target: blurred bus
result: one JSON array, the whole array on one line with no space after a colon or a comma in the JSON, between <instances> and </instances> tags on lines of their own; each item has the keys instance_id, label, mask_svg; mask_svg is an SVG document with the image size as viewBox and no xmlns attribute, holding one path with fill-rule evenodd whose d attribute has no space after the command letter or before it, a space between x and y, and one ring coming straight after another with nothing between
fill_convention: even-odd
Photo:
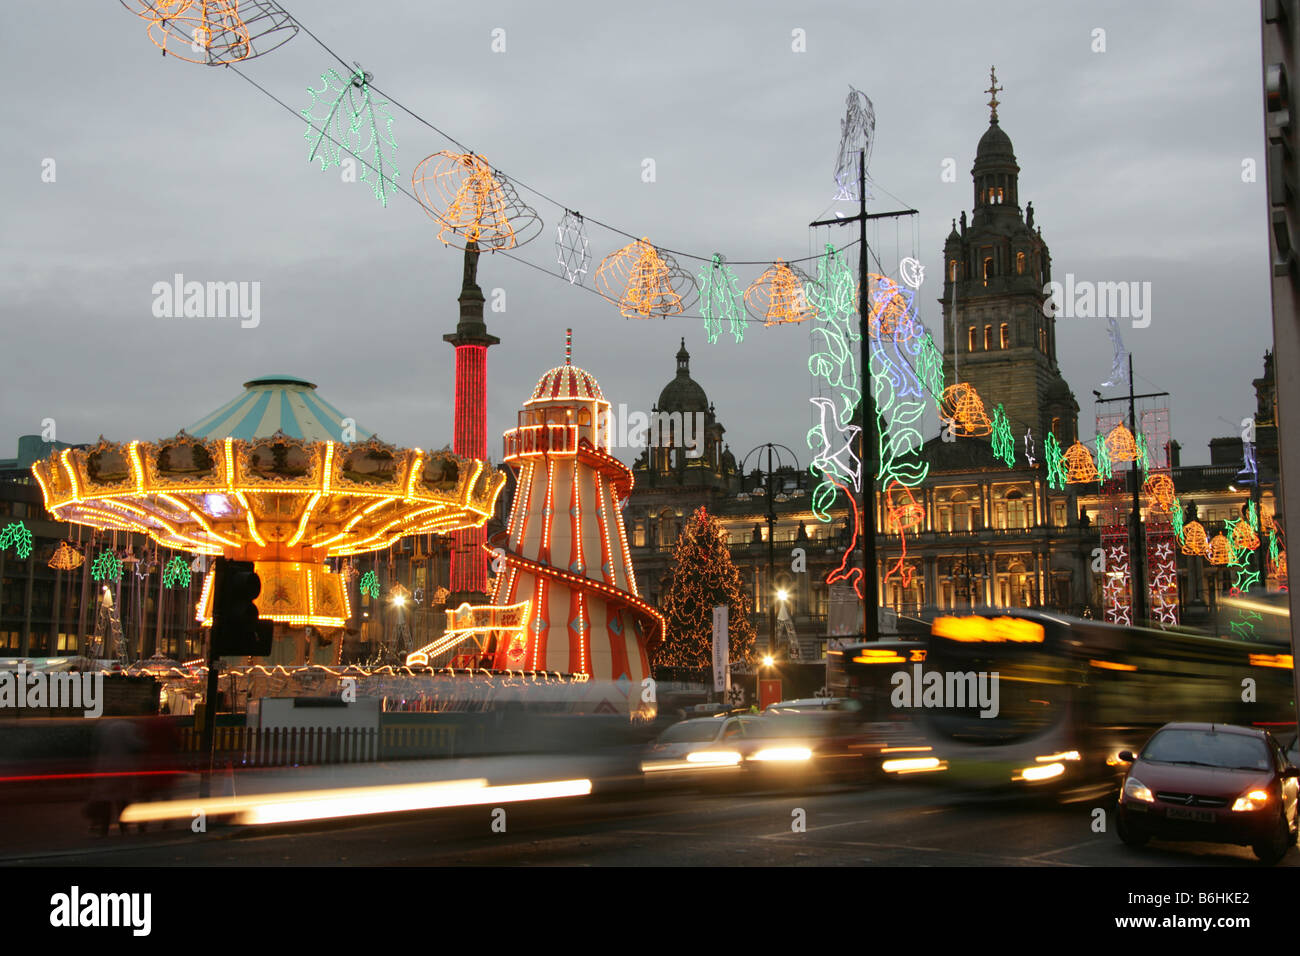
<instances>
[{"instance_id":1,"label":"blurred bus","mask_svg":"<svg viewBox=\"0 0 1300 956\"><path fill-rule=\"evenodd\" d=\"M1207 721L1263 727L1283 736L1294 729L1296 717L1290 647L1287 643L1216 638L1192 633L1129 627L1041 612L992 610L976 615L935 617L923 664L910 664L913 672L895 699L925 728L926 739L946 769L939 776L953 785L975 788L1050 789L1065 799L1085 799L1113 786L1120 770L1119 750L1138 750L1153 731L1169 721ZM996 687L996 702L973 700L971 691Z\"/></svg>"},{"instance_id":2,"label":"blurred bus","mask_svg":"<svg viewBox=\"0 0 1300 956\"><path fill-rule=\"evenodd\" d=\"M895 706L891 702L895 674L926 662L927 644L924 640L886 639L881 641L849 643L827 649L827 690L834 698L844 698L857 702L862 736L877 774L900 776L943 770L943 764L933 755L933 746L925 739L924 728L916 722L912 708Z\"/></svg>"}]
</instances>

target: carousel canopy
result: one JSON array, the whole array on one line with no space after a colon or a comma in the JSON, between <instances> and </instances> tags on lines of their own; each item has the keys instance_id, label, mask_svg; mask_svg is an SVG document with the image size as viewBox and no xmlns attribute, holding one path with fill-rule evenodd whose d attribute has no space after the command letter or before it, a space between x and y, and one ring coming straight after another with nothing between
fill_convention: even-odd
<instances>
[{"instance_id":1,"label":"carousel canopy","mask_svg":"<svg viewBox=\"0 0 1300 956\"><path fill-rule=\"evenodd\" d=\"M247 440L269 436L281 430L287 437L310 441L363 441L373 434L354 422L355 434L344 435L345 415L317 393L315 384L289 375L270 375L244 383L244 392L184 430L189 434L204 439L233 438Z\"/></svg>"}]
</instances>

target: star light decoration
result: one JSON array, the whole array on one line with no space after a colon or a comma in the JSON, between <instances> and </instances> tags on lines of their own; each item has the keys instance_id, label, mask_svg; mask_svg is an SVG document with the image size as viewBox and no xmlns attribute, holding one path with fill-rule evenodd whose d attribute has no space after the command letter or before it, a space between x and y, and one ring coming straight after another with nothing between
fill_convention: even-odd
<instances>
[{"instance_id":1,"label":"star light decoration","mask_svg":"<svg viewBox=\"0 0 1300 956\"><path fill-rule=\"evenodd\" d=\"M386 207L389 194L396 189L399 172L395 160L397 148L392 132L393 121L387 102L374 96L370 84L372 77L358 66L346 79L332 68L321 75L322 89L308 88L313 104L299 113L308 123L304 136L309 145L308 162L318 160L322 171L334 166L342 166L344 153L361 160L360 181L369 183L376 199Z\"/></svg>"},{"instance_id":2,"label":"star light decoration","mask_svg":"<svg viewBox=\"0 0 1300 956\"><path fill-rule=\"evenodd\" d=\"M983 403L974 387L968 383L957 383L944 389L939 414L941 421L948 425L952 434L958 437L986 437L992 433L992 424L985 411Z\"/></svg>"},{"instance_id":3,"label":"star light decoration","mask_svg":"<svg viewBox=\"0 0 1300 956\"><path fill-rule=\"evenodd\" d=\"M744 293L745 305L751 315L763 320L765 326L799 323L815 317L818 312L810 299L809 290L813 279L799 269L778 258L775 263L751 283Z\"/></svg>"},{"instance_id":4,"label":"star light decoration","mask_svg":"<svg viewBox=\"0 0 1300 956\"><path fill-rule=\"evenodd\" d=\"M993 454L1006 464L1008 468L1014 467L1015 459L1015 443L1009 420L1001 403L995 408L992 424L992 434L991 439Z\"/></svg>"},{"instance_id":5,"label":"star light decoration","mask_svg":"<svg viewBox=\"0 0 1300 956\"><path fill-rule=\"evenodd\" d=\"M441 226L438 237L445 245L464 250L470 242L476 242L480 250L493 252L511 249L530 241L541 232L542 222L535 210L525 204L505 176L493 170L484 157L475 154L441 151L427 157L418 164L412 175L412 186L422 207Z\"/></svg>"},{"instance_id":6,"label":"star light decoration","mask_svg":"<svg viewBox=\"0 0 1300 956\"><path fill-rule=\"evenodd\" d=\"M101 551L96 557L92 563L90 571L91 576L96 582L108 580L118 581L122 574L122 564L117 555L110 551Z\"/></svg>"},{"instance_id":7,"label":"star light decoration","mask_svg":"<svg viewBox=\"0 0 1300 956\"><path fill-rule=\"evenodd\" d=\"M176 588L188 588L191 583L191 572L188 562L180 556L173 556L164 567L162 578L163 586L169 589Z\"/></svg>"},{"instance_id":8,"label":"star light decoration","mask_svg":"<svg viewBox=\"0 0 1300 956\"><path fill-rule=\"evenodd\" d=\"M566 209L557 229L556 250L563 275L570 284L581 284L589 266L590 261L589 242L585 229L585 223L581 214Z\"/></svg>"},{"instance_id":9,"label":"star light decoration","mask_svg":"<svg viewBox=\"0 0 1300 956\"><path fill-rule=\"evenodd\" d=\"M64 571L71 571L81 566L84 562L84 555L68 541L61 541L48 563L49 568Z\"/></svg>"},{"instance_id":10,"label":"star light decoration","mask_svg":"<svg viewBox=\"0 0 1300 956\"><path fill-rule=\"evenodd\" d=\"M32 552L33 536L22 521L16 521L8 524L0 531L0 551L13 546L18 559L26 560Z\"/></svg>"},{"instance_id":11,"label":"star light decoration","mask_svg":"<svg viewBox=\"0 0 1300 956\"><path fill-rule=\"evenodd\" d=\"M645 237L606 256L597 270L594 281L598 291L605 299L617 306L625 318L645 319L680 314L685 310L687 297L696 289L693 278L680 268L673 257L657 249Z\"/></svg>"},{"instance_id":12,"label":"star light decoration","mask_svg":"<svg viewBox=\"0 0 1300 956\"><path fill-rule=\"evenodd\" d=\"M738 287L736 276L720 253L715 253L710 264L703 266L697 280L700 298L699 309L704 319L707 339L710 344L716 343L725 321L736 342L741 343L748 323L743 305L743 296Z\"/></svg>"},{"instance_id":13,"label":"star light decoration","mask_svg":"<svg viewBox=\"0 0 1300 956\"><path fill-rule=\"evenodd\" d=\"M228 65L270 53L297 35L299 26L281 6L271 0L122 0L122 6L149 23L147 30L150 39L163 54L188 62L212 66Z\"/></svg>"}]
</instances>

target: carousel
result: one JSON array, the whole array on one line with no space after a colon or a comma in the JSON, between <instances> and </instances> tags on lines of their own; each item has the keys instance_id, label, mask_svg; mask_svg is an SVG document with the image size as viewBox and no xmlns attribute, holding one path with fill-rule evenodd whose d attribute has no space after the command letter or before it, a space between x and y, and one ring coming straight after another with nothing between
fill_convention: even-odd
<instances>
[{"instance_id":1,"label":"carousel","mask_svg":"<svg viewBox=\"0 0 1300 956\"><path fill-rule=\"evenodd\" d=\"M58 521L144 534L164 548L254 562L263 586L257 605L261 616L289 628L342 629L353 614L345 578L325 562L383 549L406 535L437 534L483 526L491 515L506 477L483 462L441 451L401 448L385 443L317 395L315 384L285 375L248 381L240 395L174 436L156 441L100 441L87 449L65 449L32 466L48 512ZM210 625L212 575L206 575L195 618Z\"/></svg>"}]
</instances>

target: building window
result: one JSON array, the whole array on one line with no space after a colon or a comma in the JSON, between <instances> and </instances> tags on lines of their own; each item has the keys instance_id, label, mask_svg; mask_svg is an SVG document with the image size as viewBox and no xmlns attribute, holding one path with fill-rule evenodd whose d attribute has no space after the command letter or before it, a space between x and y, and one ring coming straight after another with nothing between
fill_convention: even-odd
<instances>
[{"instance_id":1,"label":"building window","mask_svg":"<svg viewBox=\"0 0 1300 956\"><path fill-rule=\"evenodd\" d=\"M1016 270L1018 275L1023 275L1025 267L1025 254L1019 251L1016 255Z\"/></svg>"},{"instance_id":2,"label":"building window","mask_svg":"<svg viewBox=\"0 0 1300 956\"><path fill-rule=\"evenodd\" d=\"M984 328L984 350L991 350L992 346L992 325L986 325Z\"/></svg>"},{"instance_id":3,"label":"building window","mask_svg":"<svg viewBox=\"0 0 1300 956\"><path fill-rule=\"evenodd\" d=\"M635 547L646 547L646 530L644 521L638 521L634 527L633 538Z\"/></svg>"},{"instance_id":4,"label":"building window","mask_svg":"<svg viewBox=\"0 0 1300 956\"><path fill-rule=\"evenodd\" d=\"M950 281L955 281L957 277L957 261L954 259L950 261L949 270L949 277Z\"/></svg>"},{"instance_id":5,"label":"building window","mask_svg":"<svg viewBox=\"0 0 1300 956\"><path fill-rule=\"evenodd\" d=\"M1047 354L1047 332L1045 327L1039 327L1039 346L1041 351L1045 354Z\"/></svg>"},{"instance_id":6,"label":"building window","mask_svg":"<svg viewBox=\"0 0 1300 956\"><path fill-rule=\"evenodd\" d=\"M1015 529L1028 529L1030 525L1026 500L1022 492L1018 490L1013 490L1007 493L1007 527Z\"/></svg>"},{"instance_id":7,"label":"building window","mask_svg":"<svg viewBox=\"0 0 1300 956\"><path fill-rule=\"evenodd\" d=\"M989 278L993 275L993 258L990 256L986 256L983 261L983 284L987 287Z\"/></svg>"},{"instance_id":8,"label":"building window","mask_svg":"<svg viewBox=\"0 0 1300 956\"><path fill-rule=\"evenodd\" d=\"M1061 501L1054 501L1052 507L1053 521L1053 525L1057 527L1065 527L1067 523L1065 502Z\"/></svg>"},{"instance_id":9,"label":"building window","mask_svg":"<svg viewBox=\"0 0 1300 956\"><path fill-rule=\"evenodd\" d=\"M1060 431L1061 419L1058 417L1053 417L1051 425L1051 432L1057 439L1059 443L1062 439Z\"/></svg>"},{"instance_id":10,"label":"building window","mask_svg":"<svg viewBox=\"0 0 1300 956\"><path fill-rule=\"evenodd\" d=\"M972 352L975 350L976 336L976 326L971 326L968 330L968 351Z\"/></svg>"},{"instance_id":11,"label":"building window","mask_svg":"<svg viewBox=\"0 0 1300 956\"><path fill-rule=\"evenodd\" d=\"M1000 327L1000 348L1005 350L1010 347L1009 325L1006 323L1002 323Z\"/></svg>"}]
</instances>

